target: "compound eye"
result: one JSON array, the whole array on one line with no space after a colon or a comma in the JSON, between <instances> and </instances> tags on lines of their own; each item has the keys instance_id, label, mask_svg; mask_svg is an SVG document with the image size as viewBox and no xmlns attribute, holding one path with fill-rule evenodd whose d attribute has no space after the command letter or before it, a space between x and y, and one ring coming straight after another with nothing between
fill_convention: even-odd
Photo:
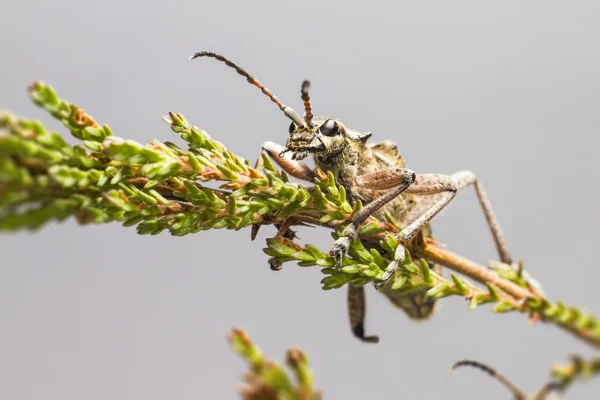
<instances>
[{"instance_id":1,"label":"compound eye","mask_svg":"<svg viewBox=\"0 0 600 400\"><path fill-rule=\"evenodd\" d=\"M296 125L292 122L289 127L289 134L292 134L296 128Z\"/></svg>"},{"instance_id":2,"label":"compound eye","mask_svg":"<svg viewBox=\"0 0 600 400\"><path fill-rule=\"evenodd\" d=\"M321 125L319 129L322 135L329 136L329 137L337 135L339 132L339 127L335 121L330 119L326 121L323 125Z\"/></svg>"}]
</instances>

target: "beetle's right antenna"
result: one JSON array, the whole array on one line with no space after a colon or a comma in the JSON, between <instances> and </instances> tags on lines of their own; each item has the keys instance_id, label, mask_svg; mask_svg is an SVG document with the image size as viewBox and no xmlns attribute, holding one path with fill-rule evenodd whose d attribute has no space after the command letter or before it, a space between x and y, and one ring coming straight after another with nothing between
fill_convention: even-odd
<instances>
[{"instance_id":1,"label":"beetle's right antenna","mask_svg":"<svg viewBox=\"0 0 600 400\"><path fill-rule=\"evenodd\" d=\"M494 378L501 382L514 396L515 400L526 400L528 395L517 387L510 381L502 375L492 368L482 363L476 361L468 360L462 360L457 362L452 366L451 371L453 372L456 368L464 366L468 366L477 368L487 373Z\"/></svg>"},{"instance_id":2,"label":"beetle's right antenna","mask_svg":"<svg viewBox=\"0 0 600 400\"><path fill-rule=\"evenodd\" d=\"M216 59L224 63L228 66L236 70L237 73L245 77L249 83L257 87L277 105L284 113L290 119L298 126L305 126L305 124L296 112L290 107L284 105L272 92L253 76L230 60L219 54L212 52L202 51L195 53L189 57L190 60L201 57L208 57Z\"/></svg>"},{"instance_id":3,"label":"beetle's right antenna","mask_svg":"<svg viewBox=\"0 0 600 400\"><path fill-rule=\"evenodd\" d=\"M301 95L304 105L305 110L304 119L309 128L313 127L312 126L312 119L313 117L311 101L310 97L308 93L308 89L310 88L310 83L308 80L304 80L302 84L301 91Z\"/></svg>"}]
</instances>

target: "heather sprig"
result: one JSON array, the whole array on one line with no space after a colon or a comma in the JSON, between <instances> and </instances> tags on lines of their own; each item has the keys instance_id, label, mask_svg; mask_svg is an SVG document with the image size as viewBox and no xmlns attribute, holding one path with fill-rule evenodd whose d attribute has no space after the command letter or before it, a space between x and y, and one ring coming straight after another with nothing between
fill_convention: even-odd
<instances>
[{"instance_id":1,"label":"heather sprig","mask_svg":"<svg viewBox=\"0 0 600 400\"><path fill-rule=\"evenodd\" d=\"M71 146L59 133L49 131L38 121L20 118L8 113L0 114L0 230L36 229L51 221L75 217L80 224L120 221L126 226L136 226L139 234L156 234L166 231L178 236L214 229L238 229L274 224L326 226L338 235L362 206L361 202L350 204L344 187L337 184L332 173L318 172L313 187L291 182L286 173L277 169L269 157L263 155L256 165L227 150L225 146L197 127L191 125L182 114L170 112L163 119L185 144L181 146L174 143L152 140L145 145L115 136L109 126L100 124L80 107L60 99L52 87L37 81L29 89L31 100L61 121L78 143ZM522 265L492 264L486 268L451 253L434 243L426 241L408 246L404 264L393 278L390 289L405 292L424 289L433 297L463 296L472 310L482 304L493 303L495 312L519 311L529 314L531 322L541 321L553 323L596 347L600 347L600 325L596 317L575 307L549 301L535 280L528 276ZM333 259L313 245L302 246L283 236L267 240L266 253L277 263L295 262L304 267L319 266L326 276L322 281L324 289L336 289L348 284L359 286L382 279L382 274L398 244L393 234L400 230L394 220L382 221L370 216L360 228L359 239L352 246L340 270L332 269ZM448 279L434 272L425 260L442 265L455 272Z\"/></svg>"},{"instance_id":2,"label":"heather sprig","mask_svg":"<svg viewBox=\"0 0 600 400\"><path fill-rule=\"evenodd\" d=\"M248 371L244 375L245 384L239 389L240 396L246 400L321 400L321 393L313 387L313 374L308 365L308 356L298 348L292 348L287 351L286 358L286 364L292 372L292 376L280 365L274 361L264 357L260 349L255 345L246 332L239 328L233 328L229 335L229 342L234 351L248 363Z\"/></svg>"}]
</instances>

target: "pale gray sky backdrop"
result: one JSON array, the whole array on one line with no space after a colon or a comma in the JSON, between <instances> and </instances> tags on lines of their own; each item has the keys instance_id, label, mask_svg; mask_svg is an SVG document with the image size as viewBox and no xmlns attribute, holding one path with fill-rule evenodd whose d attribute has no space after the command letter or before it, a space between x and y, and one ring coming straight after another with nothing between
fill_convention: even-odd
<instances>
[{"instance_id":1,"label":"pale gray sky backdrop","mask_svg":"<svg viewBox=\"0 0 600 400\"><path fill-rule=\"evenodd\" d=\"M150 138L180 142L159 118L169 109L177 111L240 154L254 160L263 140L285 141L289 122L258 90L215 60L186 60L193 51L214 50L232 58L270 87L287 104L300 108L300 81L311 78L314 113L340 118L351 128L373 131L373 140L395 139L410 168L420 172L448 173L467 168L476 172L485 184L515 256L542 282L549 296L600 312L598 249L598 130L600 126L600 4L596 1L334 1L131 1L3 0L0 15L0 106L62 128L28 101L24 88L35 78L51 83L62 97L78 103L118 135L145 143ZM456 359L471 358L487 362L531 392L547 380L550 364L575 352L590 356L594 351L556 328L540 325L529 327L523 315L492 315L487 306L470 313L461 299L445 299L432 322L413 324L369 287L367 331L381 335L379 345L363 345L351 336L345 311L345 290L322 292L319 270L289 266L277 274L269 270L262 250L267 229L252 243L247 232L214 231L179 238L139 236L118 224L80 227L71 221L46 227L39 232L0 236L0 397L13 400L48 399L233 399L244 365L228 348L224 336L233 325L244 327L268 355L281 360L286 348L297 345L308 351L316 376L328 399L451 399L510 398L507 392L484 374L464 369L451 378L447 371ZM497 257L473 192L469 189L434 223L438 239L454 250L482 263ZM299 236L327 250L333 242L327 233L304 228ZM600 390L599 381L573 387L569 398L593 398Z\"/></svg>"}]
</instances>

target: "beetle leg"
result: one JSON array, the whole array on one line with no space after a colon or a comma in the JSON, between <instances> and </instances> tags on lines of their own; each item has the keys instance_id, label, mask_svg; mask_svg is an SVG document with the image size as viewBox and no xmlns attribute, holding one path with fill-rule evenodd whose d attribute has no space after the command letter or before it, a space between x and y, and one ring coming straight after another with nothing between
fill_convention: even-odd
<instances>
[{"instance_id":1,"label":"beetle leg","mask_svg":"<svg viewBox=\"0 0 600 400\"><path fill-rule=\"evenodd\" d=\"M502 262L510 264L512 260L498 222L485 192L474 173L470 171L460 171L452 175L419 174L413 184L405 192L420 195L428 195L441 193L442 195L434 204L396 235L399 241L404 245L410 243L421 229L425 226L443 209L452 201L458 191L472 185L474 186L485 217L491 232ZM393 271L398 268L398 257L402 255L397 250L395 260L387 267L384 281L375 285L379 289L386 285L393 275Z\"/></svg>"},{"instance_id":2,"label":"beetle leg","mask_svg":"<svg viewBox=\"0 0 600 400\"><path fill-rule=\"evenodd\" d=\"M356 239L359 226L370 216L407 189L415 180L416 174L411 170L403 168L394 168L392 169L379 171L369 174L357 177L355 180L354 185L361 188L385 190L390 188L391 190L370 202L354 215L352 222L342 231L342 235L335 241L330 254L335 259L335 268L341 268L343 258L347 253L351 242Z\"/></svg>"},{"instance_id":3,"label":"beetle leg","mask_svg":"<svg viewBox=\"0 0 600 400\"><path fill-rule=\"evenodd\" d=\"M379 336L373 335L365 336L364 325L366 310L366 304L364 291L364 287L356 287L348 284L348 295L347 297L348 313L353 334L360 340L364 342L375 343L379 342Z\"/></svg>"}]
</instances>

